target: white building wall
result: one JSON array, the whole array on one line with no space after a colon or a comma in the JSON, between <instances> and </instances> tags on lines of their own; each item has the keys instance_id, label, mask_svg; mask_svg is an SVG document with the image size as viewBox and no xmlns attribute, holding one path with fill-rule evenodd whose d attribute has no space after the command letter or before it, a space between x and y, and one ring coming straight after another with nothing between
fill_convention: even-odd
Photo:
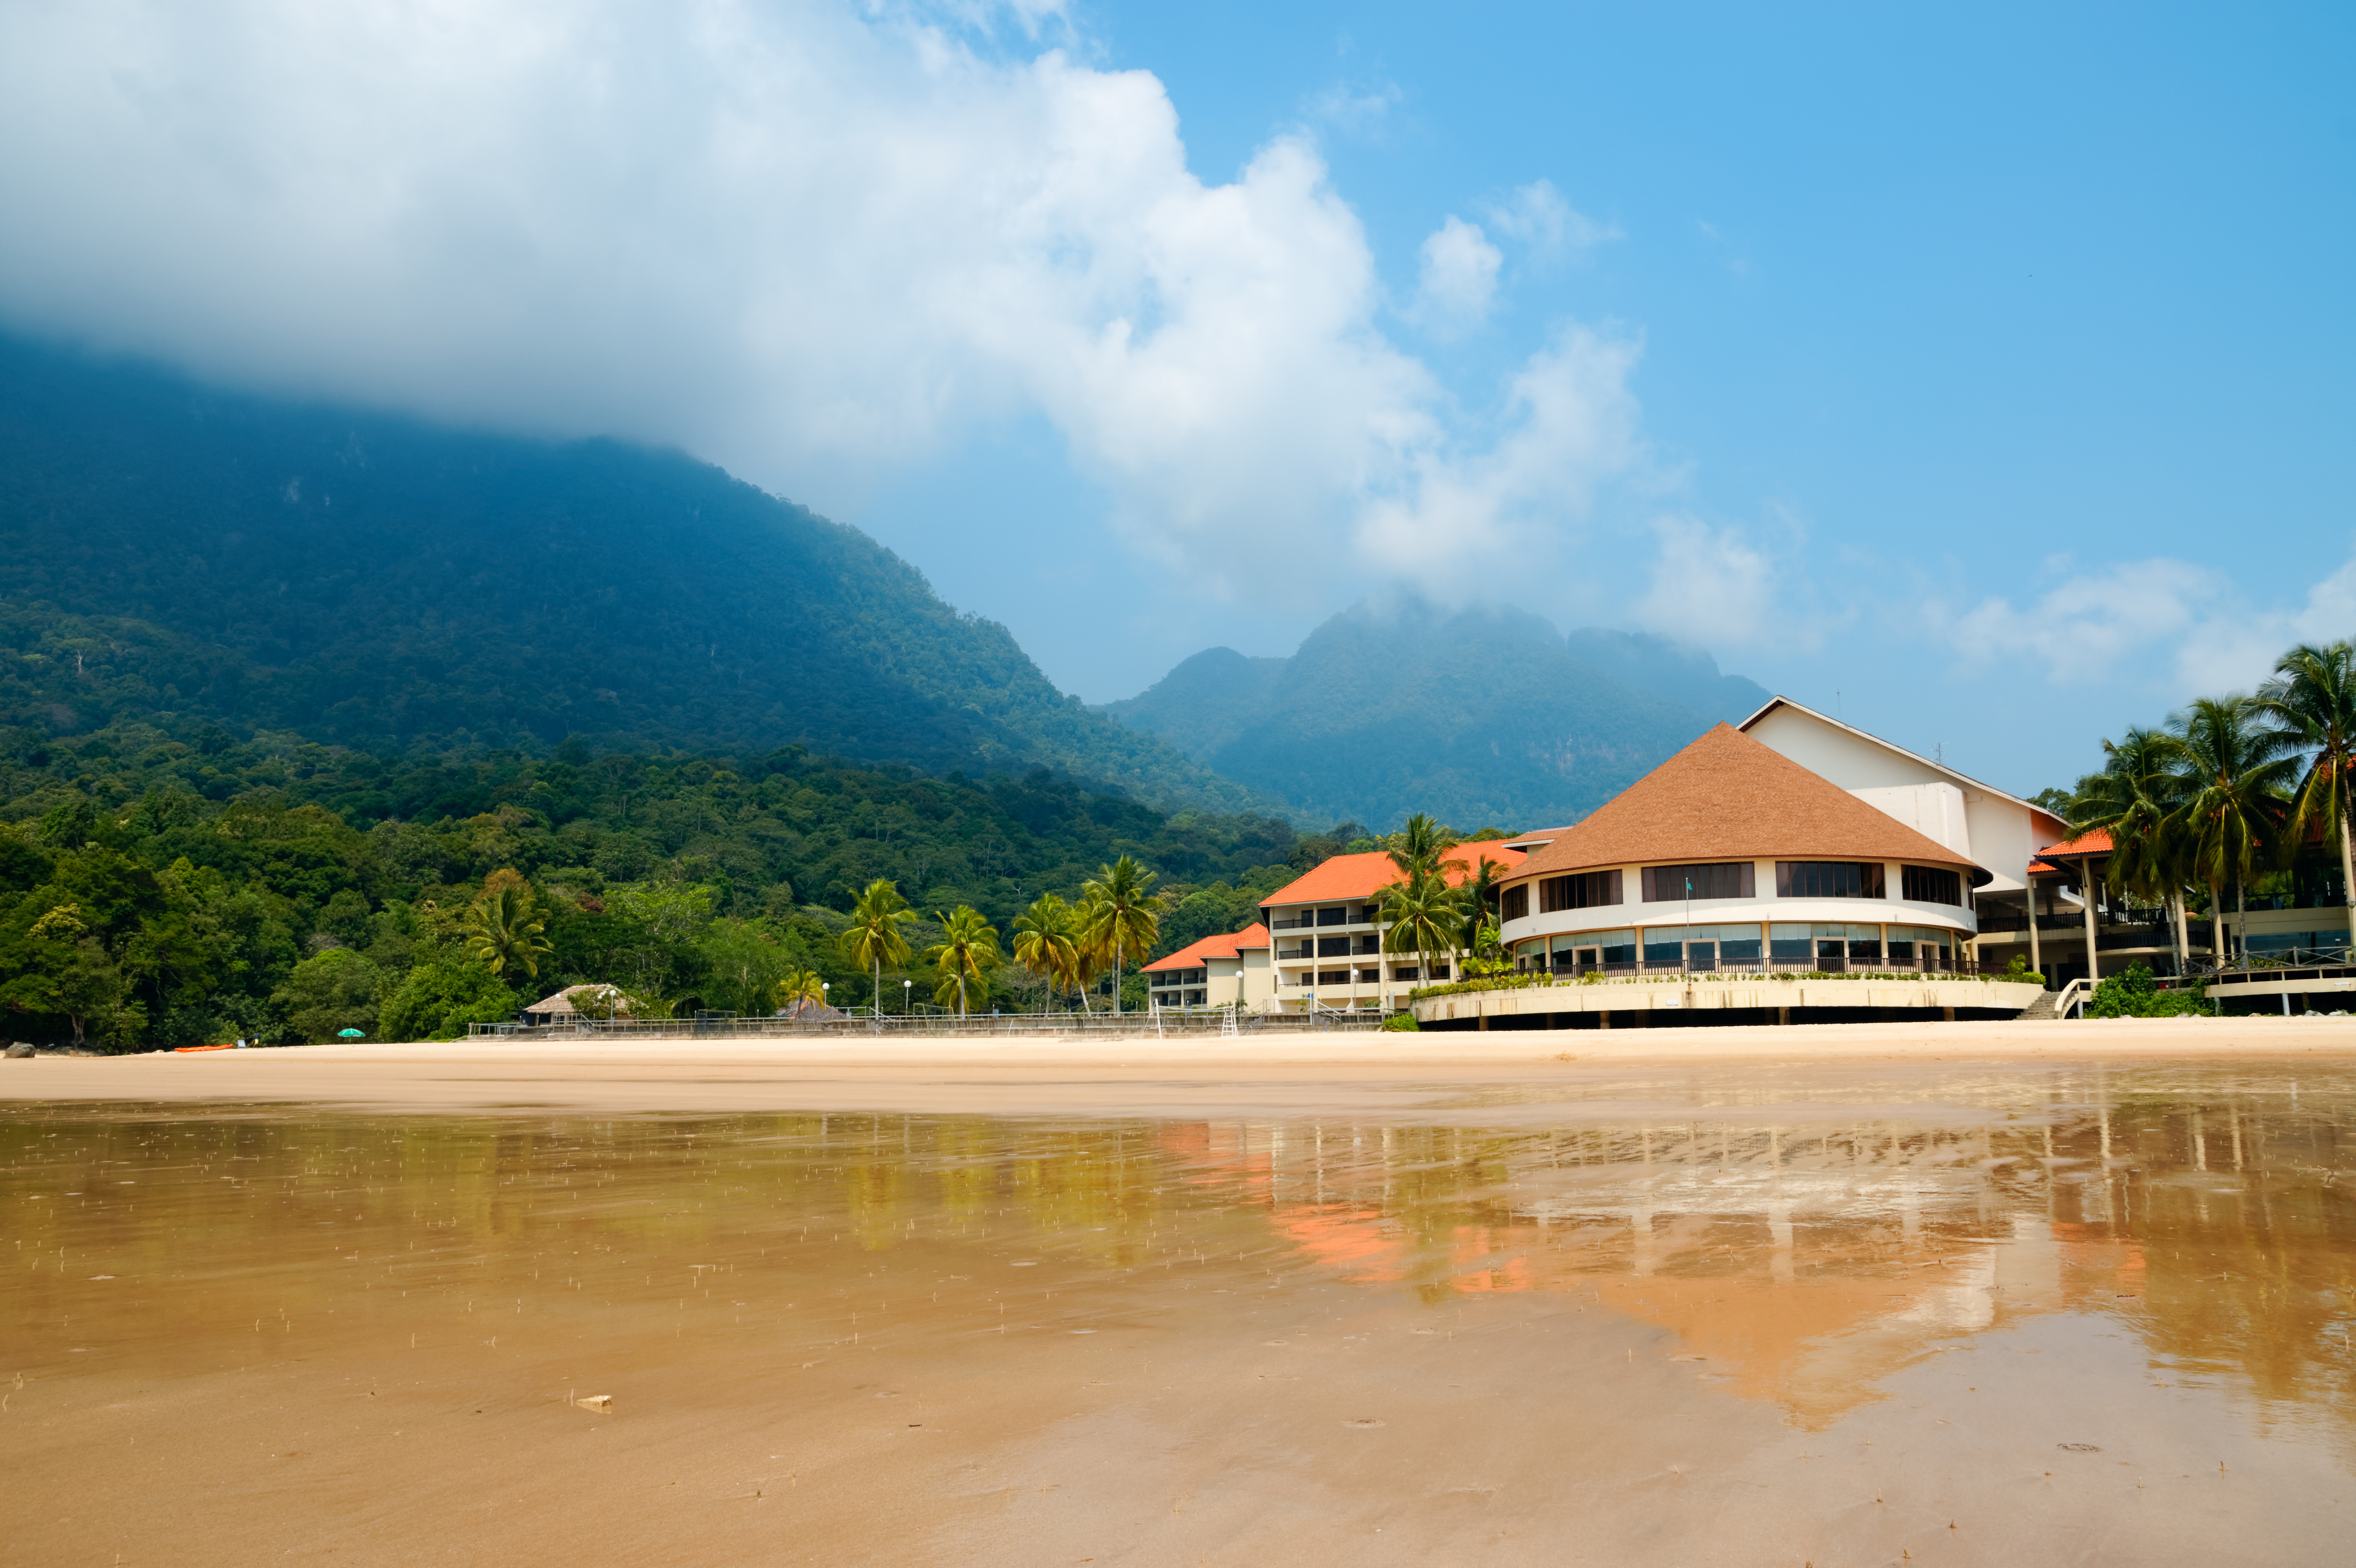
<instances>
[{"instance_id":1,"label":"white building wall","mask_svg":"<svg viewBox=\"0 0 2356 1568\"><path fill-rule=\"evenodd\" d=\"M2028 864L2040 843L2033 811L2024 803L1997 792L1973 787L1926 760L1785 703L1776 708L1743 733L1989 871L1994 880L1976 890L1981 896L2025 889Z\"/></svg>"}]
</instances>

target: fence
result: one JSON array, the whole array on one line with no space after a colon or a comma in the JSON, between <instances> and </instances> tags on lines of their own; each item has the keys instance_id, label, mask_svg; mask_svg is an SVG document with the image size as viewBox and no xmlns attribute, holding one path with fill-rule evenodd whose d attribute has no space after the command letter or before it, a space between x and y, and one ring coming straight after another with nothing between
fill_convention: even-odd
<instances>
[{"instance_id":1,"label":"fence","mask_svg":"<svg viewBox=\"0 0 2356 1568\"><path fill-rule=\"evenodd\" d=\"M542 1025L507 1023L472 1025L469 1036L528 1041L576 1039L643 1040L851 1037L860 1036L1036 1037L1042 1036L1114 1038L1218 1036L1227 1033L1227 1009L1180 1012L1165 1009L1114 1015L1105 1012L978 1015L856 1015L822 1022L709 1013L685 1019L573 1019ZM1239 1036L1376 1029L1381 1015L1322 1009L1313 1014L1236 1014L1235 1029Z\"/></svg>"}]
</instances>

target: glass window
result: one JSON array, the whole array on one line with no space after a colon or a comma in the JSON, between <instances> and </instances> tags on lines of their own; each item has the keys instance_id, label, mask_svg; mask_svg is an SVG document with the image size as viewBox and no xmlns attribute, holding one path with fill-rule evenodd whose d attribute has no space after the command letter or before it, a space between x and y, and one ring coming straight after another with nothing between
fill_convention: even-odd
<instances>
[{"instance_id":1,"label":"glass window","mask_svg":"<svg viewBox=\"0 0 2356 1568\"><path fill-rule=\"evenodd\" d=\"M1318 908L1315 913L1315 923L1319 926L1333 926L1349 924L1351 911L1348 906Z\"/></svg>"},{"instance_id":2,"label":"glass window","mask_svg":"<svg viewBox=\"0 0 2356 1568\"><path fill-rule=\"evenodd\" d=\"M1351 950L1351 938L1346 936L1321 937L1316 939L1317 957L1347 956Z\"/></svg>"},{"instance_id":3,"label":"glass window","mask_svg":"<svg viewBox=\"0 0 2356 1568\"><path fill-rule=\"evenodd\" d=\"M1504 920L1512 920L1526 918L1529 912L1529 884L1524 883L1505 889L1501 898L1501 913Z\"/></svg>"},{"instance_id":4,"label":"glass window","mask_svg":"<svg viewBox=\"0 0 2356 1568\"><path fill-rule=\"evenodd\" d=\"M1885 897L1884 869L1880 863L1777 862L1777 896L1783 897Z\"/></svg>"},{"instance_id":5,"label":"glass window","mask_svg":"<svg viewBox=\"0 0 2356 1568\"><path fill-rule=\"evenodd\" d=\"M1741 862L1644 867L1642 874L1644 900L1656 902L1698 899L1749 897L1754 896L1755 865L1751 862Z\"/></svg>"},{"instance_id":6,"label":"glass window","mask_svg":"<svg viewBox=\"0 0 2356 1568\"><path fill-rule=\"evenodd\" d=\"M1318 971L1316 979L1319 985L1345 985L1350 983L1351 972L1348 969Z\"/></svg>"},{"instance_id":7,"label":"glass window","mask_svg":"<svg viewBox=\"0 0 2356 1568\"><path fill-rule=\"evenodd\" d=\"M1960 907L1964 905L1963 880L1959 873L1951 869L1906 865L1901 870L1902 897L1905 900Z\"/></svg>"},{"instance_id":8,"label":"glass window","mask_svg":"<svg viewBox=\"0 0 2356 1568\"><path fill-rule=\"evenodd\" d=\"M1615 906L1622 902L1621 874L1617 869L1546 879L1539 884L1541 913L1550 913L1580 908Z\"/></svg>"},{"instance_id":9,"label":"glass window","mask_svg":"<svg viewBox=\"0 0 2356 1568\"><path fill-rule=\"evenodd\" d=\"M1665 933L1668 940L1661 940L1665 933L1647 929L1643 945L1644 960L1647 964L1681 962L1684 956L1683 932L1675 930Z\"/></svg>"}]
</instances>

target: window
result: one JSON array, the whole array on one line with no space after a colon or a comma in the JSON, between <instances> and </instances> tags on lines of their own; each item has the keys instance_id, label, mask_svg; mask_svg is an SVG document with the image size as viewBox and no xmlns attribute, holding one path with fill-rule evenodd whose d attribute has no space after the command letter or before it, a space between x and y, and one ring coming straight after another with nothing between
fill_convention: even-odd
<instances>
[{"instance_id":1,"label":"window","mask_svg":"<svg viewBox=\"0 0 2356 1568\"><path fill-rule=\"evenodd\" d=\"M1526 918L1529 912L1529 884L1522 883L1506 888L1501 896L1501 918L1505 920Z\"/></svg>"},{"instance_id":2,"label":"window","mask_svg":"<svg viewBox=\"0 0 2356 1568\"><path fill-rule=\"evenodd\" d=\"M1362 968L1357 972L1359 983L1369 984L1379 983L1381 976L1379 968Z\"/></svg>"},{"instance_id":3,"label":"window","mask_svg":"<svg viewBox=\"0 0 2356 1568\"><path fill-rule=\"evenodd\" d=\"M1351 972L1345 968L1339 970L1325 970L1317 972L1317 983L1321 985L1347 985L1351 980Z\"/></svg>"},{"instance_id":4,"label":"window","mask_svg":"<svg viewBox=\"0 0 2356 1568\"><path fill-rule=\"evenodd\" d=\"M1539 884L1542 914L1581 908L1619 905L1622 901L1621 871L1613 870L1546 879Z\"/></svg>"},{"instance_id":5,"label":"window","mask_svg":"<svg viewBox=\"0 0 2356 1568\"><path fill-rule=\"evenodd\" d=\"M1320 927L1346 925L1350 923L1351 909L1346 906L1318 908L1315 912L1315 924Z\"/></svg>"},{"instance_id":6,"label":"window","mask_svg":"<svg viewBox=\"0 0 2356 1568\"><path fill-rule=\"evenodd\" d=\"M1353 953L1362 955L1380 952L1380 935L1374 933L1363 933L1353 938Z\"/></svg>"},{"instance_id":7,"label":"window","mask_svg":"<svg viewBox=\"0 0 2356 1568\"><path fill-rule=\"evenodd\" d=\"M1902 897L1906 901L1925 902L1959 907L1964 904L1961 875L1954 870L1908 865L1903 867L1901 876Z\"/></svg>"},{"instance_id":8,"label":"window","mask_svg":"<svg viewBox=\"0 0 2356 1568\"><path fill-rule=\"evenodd\" d=\"M1317 957L1347 956L1351 950L1351 939L1346 936L1321 937L1317 939Z\"/></svg>"},{"instance_id":9,"label":"window","mask_svg":"<svg viewBox=\"0 0 2356 1568\"><path fill-rule=\"evenodd\" d=\"M1886 897L1883 866L1879 863L1777 862L1777 896L1783 897Z\"/></svg>"},{"instance_id":10,"label":"window","mask_svg":"<svg viewBox=\"0 0 2356 1568\"><path fill-rule=\"evenodd\" d=\"M1358 917L1359 923L1371 924L1377 923L1379 918L1379 905L1370 903L1361 906Z\"/></svg>"},{"instance_id":11,"label":"window","mask_svg":"<svg viewBox=\"0 0 2356 1568\"><path fill-rule=\"evenodd\" d=\"M1752 862L1737 862L1648 867L1643 869L1643 898L1649 903L1687 899L1753 897L1755 868Z\"/></svg>"}]
</instances>

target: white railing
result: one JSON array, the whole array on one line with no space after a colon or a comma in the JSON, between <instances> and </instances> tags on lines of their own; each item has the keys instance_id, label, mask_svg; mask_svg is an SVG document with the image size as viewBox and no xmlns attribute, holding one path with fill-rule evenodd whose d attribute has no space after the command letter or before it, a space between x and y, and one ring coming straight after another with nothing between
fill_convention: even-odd
<instances>
[{"instance_id":1,"label":"white railing","mask_svg":"<svg viewBox=\"0 0 2356 1568\"><path fill-rule=\"evenodd\" d=\"M2094 989L2094 984L2083 976L2068 982L2056 995L2053 1016L2057 1019L2068 1019L2073 1006L2081 1009Z\"/></svg>"}]
</instances>

